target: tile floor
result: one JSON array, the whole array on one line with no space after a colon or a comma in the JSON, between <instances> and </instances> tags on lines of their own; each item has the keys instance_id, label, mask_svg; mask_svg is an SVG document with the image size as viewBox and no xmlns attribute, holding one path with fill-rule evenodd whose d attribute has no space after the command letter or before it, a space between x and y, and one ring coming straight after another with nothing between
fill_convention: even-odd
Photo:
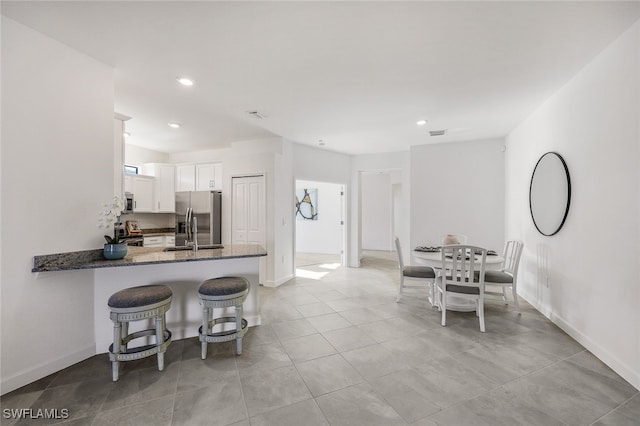
<instances>
[{"instance_id":1,"label":"tile floor","mask_svg":"<svg viewBox=\"0 0 640 426\"><path fill-rule=\"evenodd\" d=\"M523 301L522 316L503 304L490 304L486 309L486 333L480 333L474 313L450 313L447 328L439 325L439 313L428 306L423 297L404 297L401 303L395 303L398 276L393 253L367 252L361 268L339 268L331 258L318 265L308 259L298 262L303 276L276 289L260 288L263 325L250 329L245 338L243 355L234 357L232 344L209 344L209 357L203 362L199 357L199 343L193 338L173 342L168 350L165 371L157 372L154 358L124 364L119 382L112 384L107 356L100 354L1 397L2 408L67 408L70 416L66 424L81 425L309 425L640 425L640 396L638 391ZM50 424L54 421L17 421L2 418L2 424Z\"/></svg>"}]
</instances>

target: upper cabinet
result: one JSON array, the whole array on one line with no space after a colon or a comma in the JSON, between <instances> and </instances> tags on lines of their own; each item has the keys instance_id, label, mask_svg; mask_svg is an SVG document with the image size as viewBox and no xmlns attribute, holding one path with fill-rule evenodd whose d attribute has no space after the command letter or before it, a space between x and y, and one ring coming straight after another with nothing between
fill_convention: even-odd
<instances>
[{"instance_id":1,"label":"upper cabinet","mask_svg":"<svg viewBox=\"0 0 640 426\"><path fill-rule=\"evenodd\" d=\"M176 170L175 166L171 164L151 163L144 163L142 170L144 174L155 177L154 188L154 200L153 211L160 213L171 213L175 212L175 180ZM137 198L134 191L134 200Z\"/></svg>"},{"instance_id":2,"label":"upper cabinet","mask_svg":"<svg viewBox=\"0 0 640 426\"><path fill-rule=\"evenodd\" d=\"M196 191L203 191L222 190L222 167L220 163L214 163L212 164L198 164L195 166L196 180Z\"/></svg>"},{"instance_id":3,"label":"upper cabinet","mask_svg":"<svg viewBox=\"0 0 640 426\"><path fill-rule=\"evenodd\" d=\"M134 201L133 212L154 212L154 177L141 175L131 175L132 187L132 192L134 195Z\"/></svg>"},{"instance_id":4,"label":"upper cabinet","mask_svg":"<svg viewBox=\"0 0 640 426\"><path fill-rule=\"evenodd\" d=\"M184 165L180 165L176 166L176 174L175 191L194 191L196 183L195 182L195 165L191 164Z\"/></svg>"},{"instance_id":5,"label":"upper cabinet","mask_svg":"<svg viewBox=\"0 0 640 426\"><path fill-rule=\"evenodd\" d=\"M222 190L222 163L211 163L209 164L185 164L176 166L176 191L205 191Z\"/></svg>"}]
</instances>

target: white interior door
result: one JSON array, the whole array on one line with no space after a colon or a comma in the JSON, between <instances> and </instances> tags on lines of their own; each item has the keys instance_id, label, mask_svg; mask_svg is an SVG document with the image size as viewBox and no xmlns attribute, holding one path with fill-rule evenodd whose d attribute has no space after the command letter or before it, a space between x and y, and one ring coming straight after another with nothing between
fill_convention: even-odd
<instances>
[{"instance_id":1,"label":"white interior door","mask_svg":"<svg viewBox=\"0 0 640 426\"><path fill-rule=\"evenodd\" d=\"M231 240L233 244L258 244L266 249L266 239L265 220L266 216L265 199L265 182L264 175L258 175L260 176L232 177L232 201L231 224L232 229ZM260 282L265 276L265 258L261 258L260 265Z\"/></svg>"}]
</instances>

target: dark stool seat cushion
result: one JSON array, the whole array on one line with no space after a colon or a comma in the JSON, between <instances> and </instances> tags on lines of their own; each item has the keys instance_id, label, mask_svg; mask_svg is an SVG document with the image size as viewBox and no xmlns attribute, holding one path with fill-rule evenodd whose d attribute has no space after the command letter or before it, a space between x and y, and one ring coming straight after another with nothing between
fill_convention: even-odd
<instances>
[{"instance_id":1,"label":"dark stool seat cushion","mask_svg":"<svg viewBox=\"0 0 640 426\"><path fill-rule=\"evenodd\" d=\"M164 301L172 296L172 292L169 287L162 285L147 285L123 289L113 294L108 301L108 306L114 308L127 308L140 307L157 303Z\"/></svg>"},{"instance_id":2,"label":"dark stool seat cushion","mask_svg":"<svg viewBox=\"0 0 640 426\"><path fill-rule=\"evenodd\" d=\"M489 270L485 272L485 283L492 283L509 284L513 283L513 276L507 273L500 271ZM479 271L475 271L476 280L479 276Z\"/></svg>"},{"instance_id":3,"label":"dark stool seat cushion","mask_svg":"<svg viewBox=\"0 0 640 426\"><path fill-rule=\"evenodd\" d=\"M225 296L245 292L249 287L249 283L247 279L243 277L221 277L207 280L202 283L199 288L199 293L206 296Z\"/></svg>"},{"instance_id":4,"label":"dark stool seat cushion","mask_svg":"<svg viewBox=\"0 0 640 426\"><path fill-rule=\"evenodd\" d=\"M452 292L464 294L474 294L479 295L480 291L481 290L477 287L468 286L451 284L447 284L446 288L447 292Z\"/></svg>"},{"instance_id":5,"label":"dark stool seat cushion","mask_svg":"<svg viewBox=\"0 0 640 426\"><path fill-rule=\"evenodd\" d=\"M436 277L434 269L432 267L422 266L405 266L403 270L403 275L407 277L420 278L431 279Z\"/></svg>"}]
</instances>

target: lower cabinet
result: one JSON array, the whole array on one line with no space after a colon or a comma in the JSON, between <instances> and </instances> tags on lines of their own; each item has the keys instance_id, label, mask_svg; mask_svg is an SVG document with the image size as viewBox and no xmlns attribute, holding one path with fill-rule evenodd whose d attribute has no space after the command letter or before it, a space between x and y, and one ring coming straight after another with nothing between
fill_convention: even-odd
<instances>
[{"instance_id":1,"label":"lower cabinet","mask_svg":"<svg viewBox=\"0 0 640 426\"><path fill-rule=\"evenodd\" d=\"M143 237L143 247L171 247L175 246L175 236L171 235L172 236L147 236Z\"/></svg>"}]
</instances>

